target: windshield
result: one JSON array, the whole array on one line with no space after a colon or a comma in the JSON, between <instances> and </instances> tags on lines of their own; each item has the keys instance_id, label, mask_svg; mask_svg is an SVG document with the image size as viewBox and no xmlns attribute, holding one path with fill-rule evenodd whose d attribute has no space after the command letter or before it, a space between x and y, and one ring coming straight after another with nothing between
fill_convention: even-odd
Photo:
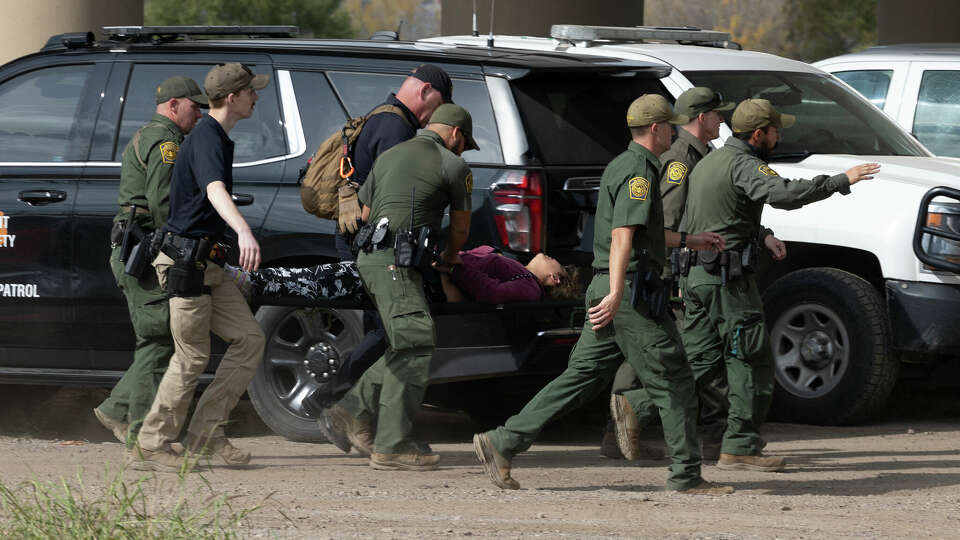
<instances>
[{"instance_id":1,"label":"windshield","mask_svg":"<svg viewBox=\"0 0 960 540\"><path fill-rule=\"evenodd\" d=\"M685 76L696 86L707 86L721 93L725 101L739 102L747 98L769 99L780 112L795 115L798 119L794 126L782 131L782 140L771 156L771 161L798 161L812 154L890 155L899 156L930 156L929 152L909 134L861 97L828 76L809 73L741 71L685 72ZM728 126L732 111L725 113Z\"/></svg>"}]
</instances>

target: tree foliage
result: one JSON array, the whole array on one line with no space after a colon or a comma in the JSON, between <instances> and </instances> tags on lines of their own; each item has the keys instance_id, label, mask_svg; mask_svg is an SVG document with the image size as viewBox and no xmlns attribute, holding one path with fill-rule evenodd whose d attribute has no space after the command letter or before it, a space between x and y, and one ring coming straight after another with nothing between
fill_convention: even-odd
<instances>
[{"instance_id":1,"label":"tree foliage","mask_svg":"<svg viewBox=\"0 0 960 540\"><path fill-rule=\"evenodd\" d=\"M858 50L875 44L877 40L877 0L847 0L843 2L837 2L833 0L787 0L786 13L789 24L786 39L785 50L790 57L810 62Z\"/></svg>"},{"instance_id":2,"label":"tree foliage","mask_svg":"<svg viewBox=\"0 0 960 540\"><path fill-rule=\"evenodd\" d=\"M349 14L341 8L341 0L145 0L144 19L146 25L297 25L304 37L339 38L353 37L354 33Z\"/></svg>"}]
</instances>

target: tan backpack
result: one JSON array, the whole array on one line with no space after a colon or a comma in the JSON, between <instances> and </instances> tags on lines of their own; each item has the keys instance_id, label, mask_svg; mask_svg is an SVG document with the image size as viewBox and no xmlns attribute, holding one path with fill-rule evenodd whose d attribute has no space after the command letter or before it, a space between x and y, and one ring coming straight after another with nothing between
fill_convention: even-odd
<instances>
[{"instance_id":1,"label":"tan backpack","mask_svg":"<svg viewBox=\"0 0 960 540\"><path fill-rule=\"evenodd\" d=\"M343 128L328 137L319 147L308 163L305 171L302 175L300 192L303 207L307 212L324 219L338 219L339 209L338 191L341 186L353 180L354 169L352 163L353 146L368 119L379 113L391 113L399 116L408 122L402 110L396 105L385 104L375 108L365 116L348 119Z\"/></svg>"}]
</instances>

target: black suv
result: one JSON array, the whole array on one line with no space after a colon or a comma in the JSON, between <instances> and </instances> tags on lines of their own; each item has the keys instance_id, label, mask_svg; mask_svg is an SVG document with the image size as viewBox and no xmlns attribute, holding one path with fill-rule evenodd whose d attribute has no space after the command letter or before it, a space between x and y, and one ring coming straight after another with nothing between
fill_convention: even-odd
<instances>
[{"instance_id":1,"label":"black suv","mask_svg":"<svg viewBox=\"0 0 960 540\"><path fill-rule=\"evenodd\" d=\"M333 41L262 37L272 29L234 29L259 38L199 39L182 28L106 28L107 41L94 41L92 34L55 35L42 50L0 67L0 351L0 382L112 384L132 360L133 334L125 305L108 269L108 231L115 212L121 153L131 136L152 115L156 86L176 73L202 81L210 66L220 62L243 62L259 73L271 73L271 84L262 91L253 117L237 125L230 135L235 142L234 198L261 243L265 266L310 265L335 259L334 222L308 215L301 207L297 174L315 148L348 118L366 113L397 88L410 69L426 61L443 67L454 80L454 100L471 112L480 150L464 154L474 172L473 215L469 246L492 244L523 261L544 249L563 262L587 266L591 260L592 216L599 176L605 163L624 148L629 135L622 119L628 104L640 93L667 93L659 80L670 72L666 65L545 52L388 41ZM439 338L426 403L466 410L484 423L500 420L563 368L583 313L573 301L496 306L470 304L435 306ZM264 362L248 392L264 422L283 436L318 441L321 436L302 410L302 399L324 380L361 336L363 324L354 306L305 306L292 301L284 305L259 305L254 308L268 338Z\"/></svg>"}]
</instances>

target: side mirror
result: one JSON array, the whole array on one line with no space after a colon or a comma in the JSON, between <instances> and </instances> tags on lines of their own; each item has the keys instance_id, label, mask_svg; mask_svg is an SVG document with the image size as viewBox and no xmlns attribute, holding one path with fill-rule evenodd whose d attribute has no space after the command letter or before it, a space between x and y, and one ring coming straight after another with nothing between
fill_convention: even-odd
<instances>
[{"instance_id":1,"label":"side mirror","mask_svg":"<svg viewBox=\"0 0 960 540\"><path fill-rule=\"evenodd\" d=\"M929 190L921 200L913 240L913 251L919 260L933 269L960 273L960 190L943 186L939 186ZM949 202L942 202L943 198L953 200ZM941 201L932 202L939 197Z\"/></svg>"}]
</instances>

